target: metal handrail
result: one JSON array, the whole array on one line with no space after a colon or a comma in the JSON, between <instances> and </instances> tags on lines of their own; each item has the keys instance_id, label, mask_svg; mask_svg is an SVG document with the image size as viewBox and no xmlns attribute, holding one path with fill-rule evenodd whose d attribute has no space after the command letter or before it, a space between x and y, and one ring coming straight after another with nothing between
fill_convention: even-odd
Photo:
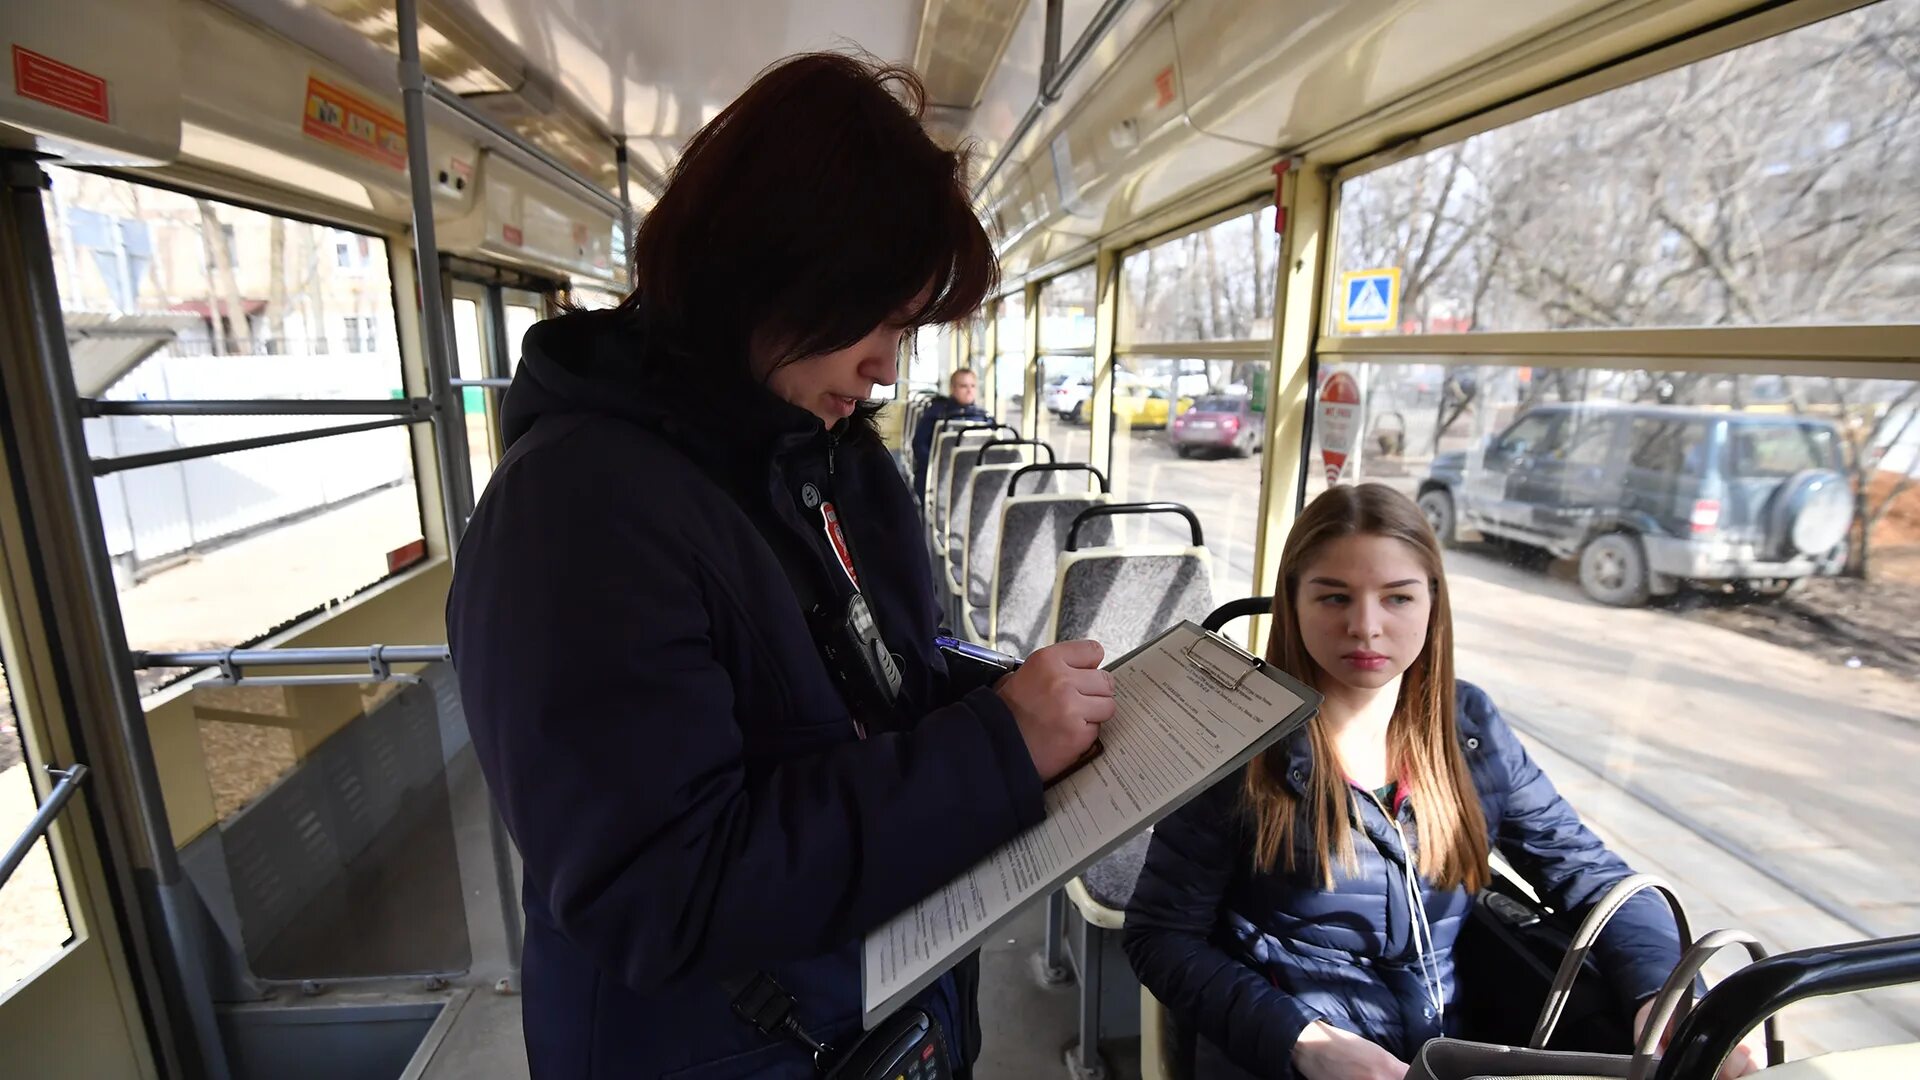
<instances>
[{"instance_id":1,"label":"metal handrail","mask_svg":"<svg viewBox=\"0 0 1920 1080\"><path fill-rule=\"evenodd\" d=\"M513 380L509 378L480 378L472 379L456 378L451 380L451 384L456 387L479 387L503 389L511 386Z\"/></svg>"},{"instance_id":2,"label":"metal handrail","mask_svg":"<svg viewBox=\"0 0 1920 1080\"><path fill-rule=\"evenodd\" d=\"M433 408L432 400L423 398L398 398L394 399L249 399L227 400L124 400L79 399L80 414L87 417L127 416L289 416L390 415L429 418Z\"/></svg>"},{"instance_id":3,"label":"metal handrail","mask_svg":"<svg viewBox=\"0 0 1920 1080\"><path fill-rule=\"evenodd\" d=\"M366 647L337 647L269 649L237 649L183 652L133 652L130 665L137 670L157 668L219 668L221 676L200 685L217 686L296 686L418 682L418 677L392 671L392 664L448 662L451 658L448 645L396 646L374 645ZM244 676L241 669L247 667L327 666L333 665L367 666L368 672L336 675Z\"/></svg>"},{"instance_id":4,"label":"metal handrail","mask_svg":"<svg viewBox=\"0 0 1920 1080\"><path fill-rule=\"evenodd\" d=\"M90 770L84 764L77 763L64 770L48 768L49 774L60 779L27 825L21 836L14 841L0 860L0 890L4 887L35 842L41 838L70 800Z\"/></svg>"},{"instance_id":5,"label":"metal handrail","mask_svg":"<svg viewBox=\"0 0 1920 1080\"><path fill-rule=\"evenodd\" d=\"M431 417L407 415L363 423L311 429L295 432L175 448L147 453L105 458L92 458L90 463L93 474L97 477L127 471L325 438L361 433L392 427L427 422Z\"/></svg>"}]
</instances>

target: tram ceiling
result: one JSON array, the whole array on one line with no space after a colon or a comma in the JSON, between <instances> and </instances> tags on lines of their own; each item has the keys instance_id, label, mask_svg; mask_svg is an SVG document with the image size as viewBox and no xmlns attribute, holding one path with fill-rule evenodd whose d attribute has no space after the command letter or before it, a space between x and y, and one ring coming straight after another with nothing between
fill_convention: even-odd
<instances>
[{"instance_id":1,"label":"tram ceiling","mask_svg":"<svg viewBox=\"0 0 1920 1080\"><path fill-rule=\"evenodd\" d=\"M1321 0L1278 8L1260 0L1134 0L1058 86L1057 103L1035 97L1037 118L1017 126L992 105L1007 66L1037 50L1043 20L1024 17L968 133L990 158L976 193L979 208L1001 237L1003 255L1023 264L1028 247L1062 248L1047 236L1065 232L1081 245L1286 154L1332 165L1353 160L1588 73L1607 62L1668 43L1770 5L1747 0L1555 0L1522 6L1491 0ZM1808 19L1846 5L1807 0Z\"/></svg>"}]
</instances>

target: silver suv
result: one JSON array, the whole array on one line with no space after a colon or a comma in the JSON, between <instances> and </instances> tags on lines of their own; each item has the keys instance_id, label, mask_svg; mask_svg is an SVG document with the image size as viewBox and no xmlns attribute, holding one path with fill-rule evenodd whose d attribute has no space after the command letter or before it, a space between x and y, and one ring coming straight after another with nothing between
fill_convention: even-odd
<instances>
[{"instance_id":1,"label":"silver suv","mask_svg":"<svg viewBox=\"0 0 1920 1080\"><path fill-rule=\"evenodd\" d=\"M1651 405L1547 404L1525 413L1476 452L1438 454L1420 488L1418 500L1442 542L1452 542L1460 528L1538 546L1560 557L1579 557L1579 582L1592 599L1617 606L1643 605L1651 595L1671 594L1684 582L1733 583L1774 596L1812 575L1837 573L1844 564L1854 512L1854 497L1845 479L1840 433L1830 421L1788 414L1735 412Z\"/></svg>"}]
</instances>

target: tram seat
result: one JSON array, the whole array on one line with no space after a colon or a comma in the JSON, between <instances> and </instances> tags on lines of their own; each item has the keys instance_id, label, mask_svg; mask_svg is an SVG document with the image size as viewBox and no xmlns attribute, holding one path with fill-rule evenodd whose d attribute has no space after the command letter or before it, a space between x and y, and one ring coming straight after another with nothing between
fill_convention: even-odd
<instances>
[{"instance_id":1,"label":"tram seat","mask_svg":"<svg viewBox=\"0 0 1920 1080\"><path fill-rule=\"evenodd\" d=\"M930 475L932 498L928 506L928 520L932 528L935 553L945 556L948 540L948 513L954 489L954 474L962 459L973 459L979 450L998 435L998 429L983 425L962 429L945 445L934 459Z\"/></svg>"},{"instance_id":2,"label":"tram seat","mask_svg":"<svg viewBox=\"0 0 1920 1080\"><path fill-rule=\"evenodd\" d=\"M966 534L959 564L962 584L960 625L971 641L989 645L992 639L991 616L994 574L1006 504L1024 477L1026 495L1053 494L1057 489L1055 478L1063 470L1051 467L1041 468L1018 463L976 468L965 504Z\"/></svg>"},{"instance_id":3,"label":"tram seat","mask_svg":"<svg viewBox=\"0 0 1920 1080\"><path fill-rule=\"evenodd\" d=\"M1033 451L1017 440L999 440L995 439L978 449L956 454L948 484L948 495L943 515L946 522L947 580L950 587L957 592L960 588L961 555L967 540L972 489L971 480L976 470L983 466L1027 463Z\"/></svg>"},{"instance_id":4,"label":"tram seat","mask_svg":"<svg viewBox=\"0 0 1920 1080\"><path fill-rule=\"evenodd\" d=\"M917 493L930 527L937 473L936 467L942 456L944 448L953 445L961 432L987 426L983 422L948 419L936 420L932 429L922 489Z\"/></svg>"},{"instance_id":5,"label":"tram seat","mask_svg":"<svg viewBox=\"0 0 1920 1080\"><path fill-rule=\"evenodd\" d=\"M1002 512L1010 478L1026 466L1020 462L984 465L976 468L969 480L963 503L966 509L957 513L965 525L963 539L949 566L958 569L958 581L953 581L958 595L959 620L956 626L968 640L983 644L989 642L990 626L988 605L992 560L998 545ZM1040 493L1052 491L1051 483L1043 483L1036 490Z\"/></svg>"},{"instance_id":6,"label":"tram seat","mask_svg":"<svg viewBox=\"0 0 1920 1080\"><path fill-rule=\"evenodd\" d=\"M973 497L979 488L972 482L979 471L1009 465L1017 468L1032 463L1038 450L1046 450L1046 459L1051 462L1055 449L1034 438L995 438L977 451L958 455L954 461L954 471L947 500L947 587L953 595L956 612L966 591L966 549L975 527L975 510ZM998 486L1004 495L1008 473L995 473L1001 482L985 485L985 491ZM993 499L993 513L998 513L999 501Z\"/></svg>"},{"instance_id":7,"label":"tram seat","mask_svg":"<svg viewBox=\"0 0 1920 1080\"><path fill-rule=\"evenodd\" d=\"M942 539L939 529L941 505L946 497L947 486L945 481L960 446L969 441L975 449L993 433L987 425L973 424L962 426L949 426L942 428L937 425L929 456L923 505L923 516L930 533L930 540L937 542Z\"/></svg>"},{"instance_id":8,"label":"tram seat","mask_svg":"<svg viewBox=\"0 0 1920 1080\"><path fill-rule=\"evenodd\" d=\"M1083 510L1069 527L1065 550L1060 559L1047 641L1089 638L1100 642L1115 659L1183 621L1201 622L1214 608L1210 563L1198 519L1186 507L1173 503L1113 503ZM1177 513L1188 518L1192 541L1190 545L1134 544L1089 547L1088 527L1116 515Z\"/></svg>"},{"instance_id":9,"label":"tram seat","mask_svg":"<svg viewBox=\"0 0 1920 1080\"><path fill-rule=\"evenodd\" d=\"M1125 912L1145 860L1152 836L1150 829L1131 838L1067 883L1065 891L1070 902L1065 953L1077 978L1079 999L1079 1042L1068 1052L1071 1069L1082 1076L1095 1071L1099 1060L1091 1054L1105 1039L1130 1037L1141 1032L1141 989L1122 948L1120 934L1125 922Z\"/></svg>"},{"instance_id":10,"label":"tram seat","mask_svg":"<svg viewBox=\"0 0 1920 1080\"><path fill-rule=\"evenodd\" d=\"M1052 640L1046 636L1059 563L1072 522L1083 510L1106 503L1109 497L1104 490L1098 493L1070 493L1010 496L1005 500L989 605L989 623L992 647L1016 656L1026 656ZM1104 519L1081 530L1090 542L1100 543L1110 539L1111 525Z\"/></svg>"}]
</instances>

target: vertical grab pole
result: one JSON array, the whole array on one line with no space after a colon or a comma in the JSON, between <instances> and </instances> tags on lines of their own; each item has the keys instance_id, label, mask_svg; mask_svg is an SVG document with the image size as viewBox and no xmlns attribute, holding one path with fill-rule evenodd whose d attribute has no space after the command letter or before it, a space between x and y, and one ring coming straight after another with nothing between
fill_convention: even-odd
<instances>
[{"instance_id":1,"label":"vertical grab pole","mask_svg":"<svg viewBox=\"0 0 1920 1080\"><path fill-rule=\"evenodd\" d=\"M399 41L399 79L403 99L412 201L413 237L422 312L422 332L430 395L435 403L435 437L449 557L456 555L473 501L461 390L452 383L451 341L436 238L425 107L426 78L421 64L418 35L418 0L396 0ZM519 988L523 931L509 840L495 804L489 799L488 826L510 974L498 989L510 992Z\"/></svg>"},{"instance_id":2,"label":"vertical grab pole","mask_svg":"<svg viewBox=\"0 0 1920 1080\"><path fill-rule=\"evenodd\" d=\"M426 81L420 58L418 35L418 0L397 0L400 54L399 67L408 150L408 169L411 187L413 235L429 393L435 404L434 426L449 555L456 551L463 535L472 498L466 451L463 404L460 389L452 385L452 350L434 219L432 171L427 147Z\"/></svg>"},{"instance_id":3,"label":"vertical grab pole","mask_svg":"<svg viewBox=\"0 0 1920 1080\"><path fill-rule=\"evenodd\" d=\"M624 135L616 140L616 155L620 201L622 205L621 219L623 252L628 289L632 289L635 284L635 265L633 257L635 222L630 196L630 175L629 150Z\"/></svg>"}]
</instances>

